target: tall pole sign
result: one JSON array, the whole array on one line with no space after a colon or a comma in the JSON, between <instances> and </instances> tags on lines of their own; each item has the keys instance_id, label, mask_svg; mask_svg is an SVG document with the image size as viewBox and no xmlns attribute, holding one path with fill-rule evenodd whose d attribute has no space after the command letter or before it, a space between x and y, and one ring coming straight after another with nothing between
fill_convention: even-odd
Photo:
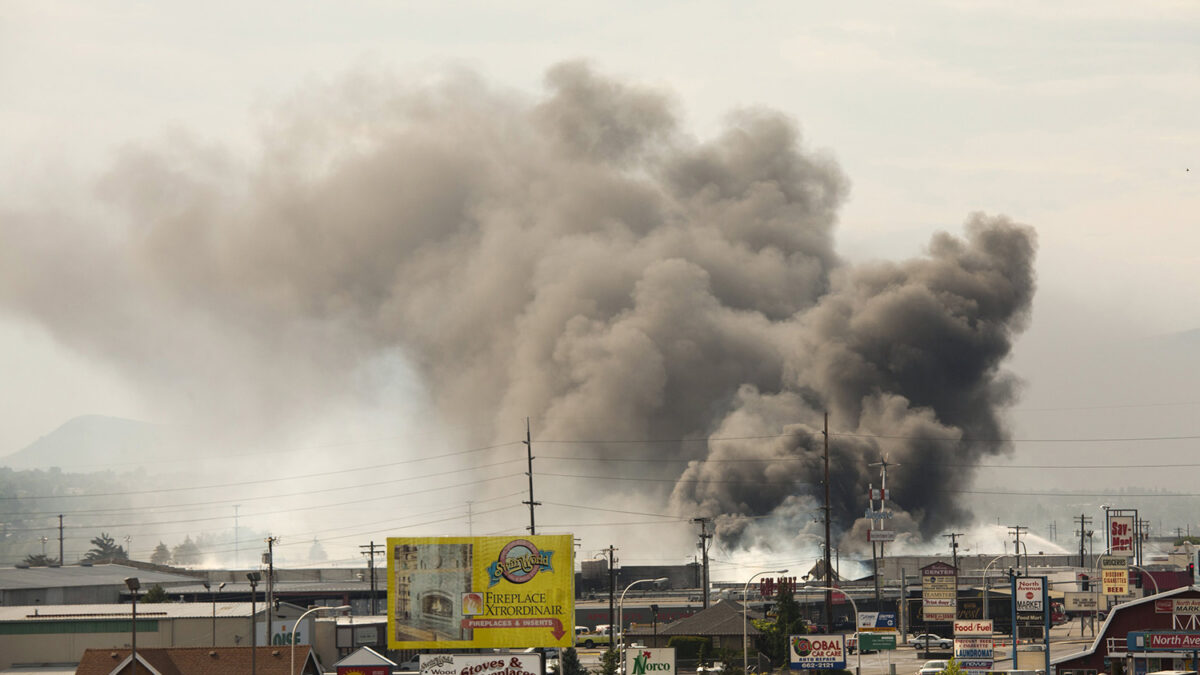
<instances>
[{"instance_id":1,"label":"tall pole sign","mask_svg":"<svg viewBox=\"0 0 1200 675\"><path fill-rule=\"evenodd\" d=\"M1135 564L1142 564L1141 547L1141 522L1138 518L1138 511L1134 509L1108 509L1106 513L1106 534L1108 554L1132 559Z\"/></svg>"},{"instance_id":2,"label":"tall pole sign","mask_svg":"<svg viewBox=\"0 0 1200 675\"><path fill-rule=\"evenodd\" d=\"M893 512L884 509L884 503L890 496L886 487L886 473L887 465L886 461L881 463L882 467L882 485L880 489L875 489L870 483L868 487L868 508L864 515L872 522L867 533L868 540L872 543L873 569L876 605L880 602L881 591L878 564L879 559L883 557L883 551L884 543L895 539L895 530L884 529L884 521L893 518ZM880 505L876 509L876 501Z\"/></svg>"},{"instance_id":3,"label":"tall pole sign","mask_svg":"<svg viewBox=\"0 0 1200 675\"><path fill-rule=\"evenodd\" d=\"M922 579L922 615L925 622L953 622L956 617L957 583L957 570L952 566L942 562L936 562L921 569Z\"/></svg>"},{"instance_id":4,"label":"tall pole sign","mask_svg":"<svg viewBox=\"0 0 1200 675\"><path fill-rule=\"evenodd\" d=\"M1121 555L1106 555L1099 558L1099 564L1101 571L1101 582L1104 595L1123 596L1128 594L1129 569L1129 560Z\"/></svg>"}]
</instances>

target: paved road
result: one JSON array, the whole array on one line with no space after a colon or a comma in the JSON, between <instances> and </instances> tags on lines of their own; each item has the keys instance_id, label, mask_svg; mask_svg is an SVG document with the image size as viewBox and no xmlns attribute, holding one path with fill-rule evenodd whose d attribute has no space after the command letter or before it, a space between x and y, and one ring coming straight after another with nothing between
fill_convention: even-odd
<instances>
[{"instance_id":1,"label":"paved road","mask_svg":"<svg viewBox=\"0 0 1200 675\"><path fill-rule=\"evenodd\" d=\"M861 655L861 675L889 675L892 671L898 675L915 675L927 658L923 647L917 648L902 645L895 650ZM1087 630L1081 632L1080 621L1076 620L1051 629L1051 658L1054 659L1081 651L1089 647L1093 639ZM578 649L578 653L583 666L593 671L598 671L601 650ZM1011 646L1001 646L996 649L995 670L1011 669ZM849 655L848 667L853 673L859 663L859 655ZM934 651L928 659L944 659L949 657L949 653L943 654Z\"/></svg>"}]
</instances>

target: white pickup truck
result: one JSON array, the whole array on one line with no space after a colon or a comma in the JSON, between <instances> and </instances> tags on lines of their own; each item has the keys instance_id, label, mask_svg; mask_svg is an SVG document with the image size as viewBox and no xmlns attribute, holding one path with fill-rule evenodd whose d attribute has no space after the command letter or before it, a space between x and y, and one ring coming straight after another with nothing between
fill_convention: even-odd
<instances>
[{"instance_id":1,"label":"white pickup truck","mask_svg":"<svg viewBox=\"0 0 1200 675\"><path fill-rule=\"evenodd\" d=\"M607 625L601 625L592 630L588 631L586 627L576 627L575 643L577 647L592 648L599 646L608 646L612 644L611 627Z\"/></svg>"}]
</instances>

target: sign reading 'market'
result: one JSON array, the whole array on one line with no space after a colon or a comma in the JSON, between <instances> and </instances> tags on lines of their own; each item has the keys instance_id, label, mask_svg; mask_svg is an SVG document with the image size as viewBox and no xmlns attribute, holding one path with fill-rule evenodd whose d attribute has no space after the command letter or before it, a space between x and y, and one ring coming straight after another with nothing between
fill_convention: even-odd
<instances>
[{"instance_id":1,"label":"sign reading 'market'","mask_svg":"<svg viewBox=\"0 0 1200 675\"><path fill-rule=\"evenodd\" d=\"M1019 577L1015 579L1016 588L1015 598L1017 611L1023 613L1039 613L1044 612L1043 596L1044 592L1044 579L1039 577Z\"/></svg>"}]
</instances>

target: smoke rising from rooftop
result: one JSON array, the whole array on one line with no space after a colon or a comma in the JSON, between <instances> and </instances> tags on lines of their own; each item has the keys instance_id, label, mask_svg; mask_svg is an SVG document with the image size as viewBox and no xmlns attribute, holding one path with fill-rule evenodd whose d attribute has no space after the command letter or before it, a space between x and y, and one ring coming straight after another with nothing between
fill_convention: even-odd
<instances>
[{"instance_id":1,"label":"smoke rising from rooftop","mask_svg":"<svg viewBox=\"0 0 1200 675\"><path fill-rule=\"evenodd\" d=\"M688 135L670 93L602 76L585 64L570 61L549 69L540 100L497 89L470 73L451 72L430 85L359 73L294 99L265 121L261 156L248 164L220 148L178 137L125 149L96 189L109 211L85 219L53 210L9 213L0 219L0 306L37 320L67 345L118 366L187 423L271 428L301 421L330 405L367 404L387 384L381 365L403 360L444 422L476 442L511 441L515 422L531 416L536 439L601 440L710 438L709 443L648 443L643 454L680 461L649 472L679 480L666 498L679 514L718 516L719 534L732 545L754 546L763 515L803 526L818 488L822 411L831 415L836 522L851 529L880 456L901 465L889 477L894 503L920 537L967 517L958 499L938 486L970 484L970 461L1004 451L1001 411L1015 398L1015 384L1000 368L1028 317L1034 289L1034 234L1002 217L970 216L963 235L938 234L920 259L847 266L833 250L836 215L849 183L832 158L805 148L795 121L772 110L737 110L711 140ZM604 456L611 448L597 442L581 452Z\"/></svg>"}]
</instances>

